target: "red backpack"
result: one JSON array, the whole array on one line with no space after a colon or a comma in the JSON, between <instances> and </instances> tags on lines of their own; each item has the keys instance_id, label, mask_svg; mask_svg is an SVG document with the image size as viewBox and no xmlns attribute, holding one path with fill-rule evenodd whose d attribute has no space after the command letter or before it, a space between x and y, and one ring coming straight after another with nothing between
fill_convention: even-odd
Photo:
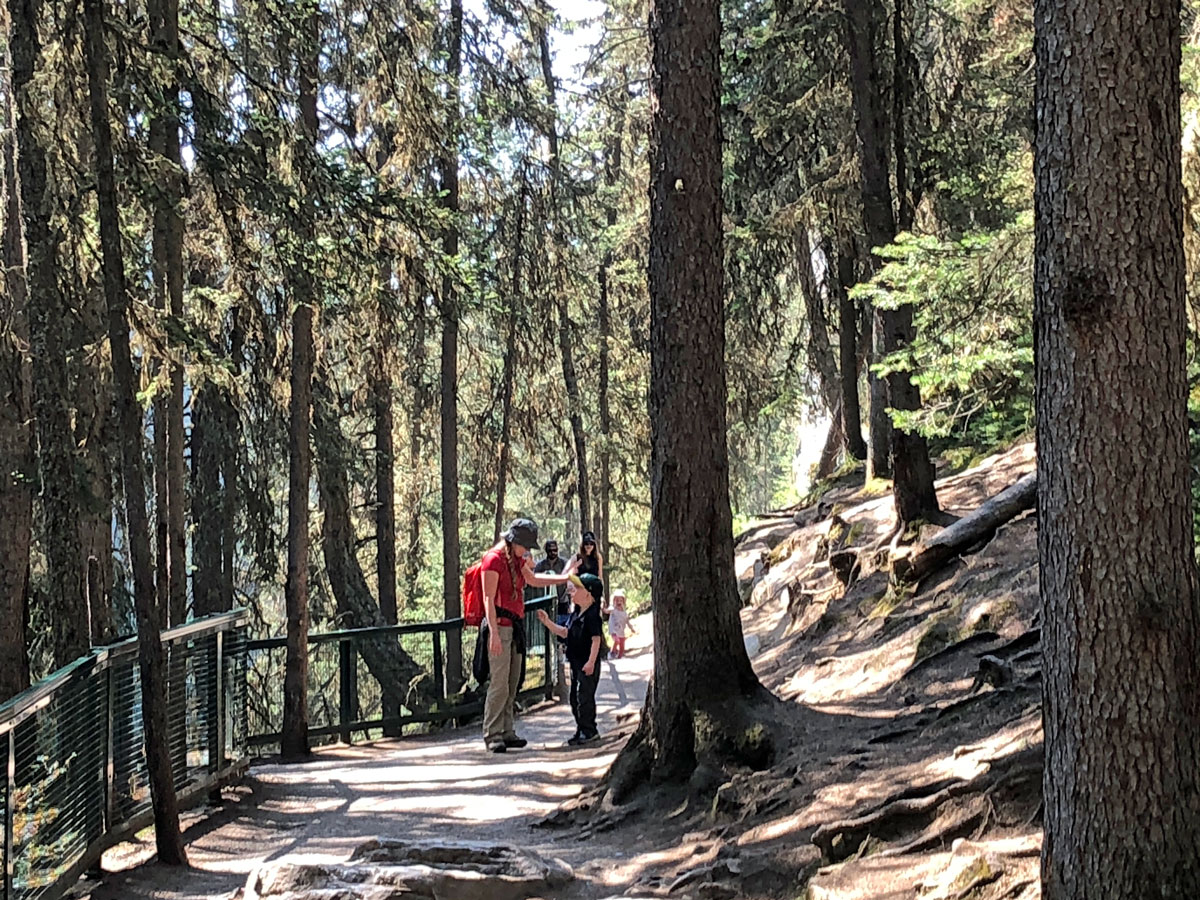
<instances>
[{"instance_id":1,"label":"red backpack","mask_svg":"<svg viewBox=\"0 0 1200 900\"><path fill-rule=\"evenodd\" d=\"M478 627L485 621L486 614L482 581L482 559L467 569L464 576L462 609L465 626ZM512 558L507 558L510 578L514 586L520 584ZM518 586L517 591L522 588Z\"/></svg>"},{"instance_id":2,"label":"red backpack","mask_svg":"<svg viewBox=\"0 0 1200 900\"><path fill-rule=\"evenodd\" d=\"M482 585L482 561L478 561L467 569L464 577L463 592L463 617L466 625L472 627L479 627L485 619L485 610L484 595Z\"/></svg>"}]
</instances>

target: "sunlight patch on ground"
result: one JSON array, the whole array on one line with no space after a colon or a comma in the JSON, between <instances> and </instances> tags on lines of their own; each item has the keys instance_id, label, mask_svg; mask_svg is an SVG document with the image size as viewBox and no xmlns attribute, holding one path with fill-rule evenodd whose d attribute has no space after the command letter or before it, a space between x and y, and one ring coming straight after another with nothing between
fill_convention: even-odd
<instances>
[{"instance_id":1,"label":"sunlight patch on ground","mask_svg":"<svg viewBox=\"0 0 1200 900\"><path fill-rule=\"evenodd\" d=\"M857 699L889 689L912 664L915 643L913 630L908 630L883 644L845 655L828 657L798 671L783 687L783 694L805 704L818 704L832 701Z\"/></svg>"}]
</instances>

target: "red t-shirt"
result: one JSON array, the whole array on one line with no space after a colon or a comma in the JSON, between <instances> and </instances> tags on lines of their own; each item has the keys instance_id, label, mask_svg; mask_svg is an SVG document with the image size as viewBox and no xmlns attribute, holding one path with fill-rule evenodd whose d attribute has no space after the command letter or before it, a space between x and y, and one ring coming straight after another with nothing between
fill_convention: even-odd
<instances>
[{"instance_id":1,"label":"red t-shirt","mask_svg":"<svg viewBox=\"0 0 1200 900\"><path fill-rule=\"evenodd\" d=\"M523 560L513 556L511 560L511 569L508 557L503 549L494 549L487 552L482 559L482 572L491 571L497 573L497 585L495 598L496 608L502 608L519 618L524 617L524 593ZM516 585L512 584L514 572L516 579Z\"/></svg>"}]
</instances>

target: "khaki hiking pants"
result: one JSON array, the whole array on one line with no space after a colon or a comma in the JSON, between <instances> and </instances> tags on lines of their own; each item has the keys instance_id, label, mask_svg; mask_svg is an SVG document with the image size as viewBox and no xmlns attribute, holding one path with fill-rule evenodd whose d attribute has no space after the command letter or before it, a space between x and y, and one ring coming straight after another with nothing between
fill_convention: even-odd
<instances>
[{"instance_id":1,"label":"khaki hiking pants","mask_svg":"<svg viewBox=\"0 0 1200 900\"><path fill-rule=\"evenodd\" d=\"M515 647L513 640L513 627L501 625L498 629L502 650L499 656L489 656L490 674L485 704L483 729L485 742L515 737L514 708L519 689L522 670L522 656Z\"/></svg>"}]
</instances>

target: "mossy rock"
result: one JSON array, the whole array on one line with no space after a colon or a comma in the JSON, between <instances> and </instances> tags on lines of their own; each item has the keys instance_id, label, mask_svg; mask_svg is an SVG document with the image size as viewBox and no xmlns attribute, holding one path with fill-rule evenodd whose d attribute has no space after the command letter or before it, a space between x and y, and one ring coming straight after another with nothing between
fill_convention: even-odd
<instances>
[{"instance_id":1,"label":"mossy rock","mask_svg":"<svg viewBox=\"0 0 1200 900\"><path fill-rule=\"evenodd\" d=\"M958 639L958 630L950 620L945 618L932 621L918 640L913 664L918 663L951 645Z\"/></svg>"},{"instance_id":2,"label":"mossy rock","mask_svg":"<svg viewBox=\"0 0 1200 900\"><path fill-rule=\"evenodd\" d=\"M730 761L759 772L770 767L774 760L776 748L774 738L769 729L761 722L748 722L744 719L741 725L720 723L706 711L696 710L692 717L696 753L698 758Z\"/></svg>"},{"instance_id":3,"label":"mossy rock","mask_svg":"<svg viewBox=\"0 0 1200 900\"><path fill-rule=\"evenodd\" d=\"M892 491L892 483L890 480L875 478L865 483L856 496L859 501L878 498L885 496Z\"/></svg>"}]
</instances>

